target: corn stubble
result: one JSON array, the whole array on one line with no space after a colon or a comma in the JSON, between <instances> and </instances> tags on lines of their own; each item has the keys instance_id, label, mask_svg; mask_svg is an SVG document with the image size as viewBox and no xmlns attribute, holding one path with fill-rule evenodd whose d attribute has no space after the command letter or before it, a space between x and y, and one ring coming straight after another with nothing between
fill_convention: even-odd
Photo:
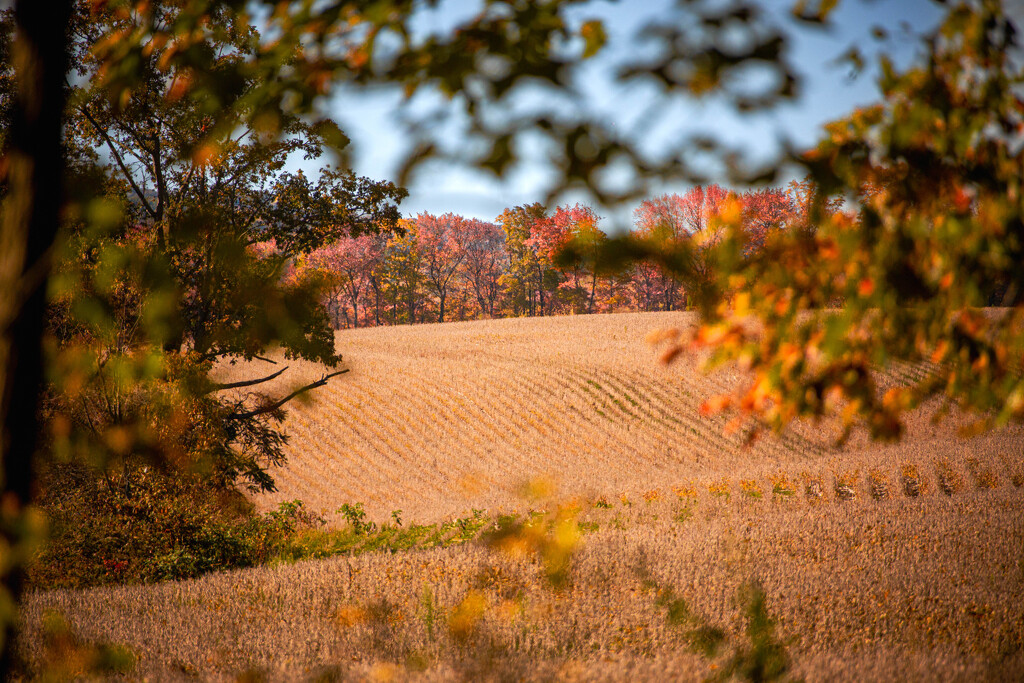
<instances>
[{"instance_id":1,"label":"corn stubble","mask_svg":"<svg viewBox=\"0 0 1024 683\"><path fill-rule=\"evenodd\" d=\"M854 440L842 451L832 450L829 425L800 425L782 440L762 439L744 450L742 434L723 435L724 420L696 417L699 403L738 378L658 366L641 341L651 328L686 325L686 314L628 314L351 331L339 334L339 347L353 371L290 416L290 463L276 474L281 491L257 502L268 507L299 497L316 511L361 501L370 519L383 523L397 508L408 521L438 521L486 507L488 523L475 541L452 547L338 557L228 573L155 586L38 593L29 600L22 651L31 663L44 657L42 625L54 609L64 615L80 638L123 644L136 658L135 676L230 680L242 674L273 680L315 679L542 680L704 679L744 674L758 653L770 655L764 670L814 680L970 680L1024 678L1024 533L1021 431L1006 430L965 442L955 437L957 423L932 425L926 409L912 417L904 442L884 447ZM540 472L559 486L524 500L522 482ZM519 511L513 524L499 515Z\"/></svg>"}]
</instances>

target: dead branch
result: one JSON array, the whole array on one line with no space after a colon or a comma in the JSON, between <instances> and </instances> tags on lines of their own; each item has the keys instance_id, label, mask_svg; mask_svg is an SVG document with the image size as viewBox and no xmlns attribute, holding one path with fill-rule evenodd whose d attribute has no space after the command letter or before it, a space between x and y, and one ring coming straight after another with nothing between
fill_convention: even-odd
<instances>
[{"instance_id":1,"label":"dead branch","mask_svg":"<svg viewBox=\"0 0 1024 683\"><path fill-rule=\"evenodd\" d=\"M323 376L318 380L299 388L283 398L250 411L228 415L226 419L245 419L273 412L294 398L310 390L323 386L332 378L338 375L349 372L349 369L344 369Z\"/></svg>"}]
</instances>

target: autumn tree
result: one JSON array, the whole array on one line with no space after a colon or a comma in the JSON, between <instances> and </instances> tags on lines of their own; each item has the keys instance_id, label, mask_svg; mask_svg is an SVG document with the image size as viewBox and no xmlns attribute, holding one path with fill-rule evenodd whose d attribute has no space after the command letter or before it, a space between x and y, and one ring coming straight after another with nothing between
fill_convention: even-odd
<instances>
[{"instance_id":1,"label":"autumn tree","mask_svg":"<svg viewBox=\"0 0 1024 683\"><path fill-rule=\"evenodd\" d=\"M400 222L402 229L401 233L389 239L385 247L384 256L381 267L377 271L380 284L374 286L380 289L383 298L391 298L391 324L405 323L414 324L419 321L418 315L423 309L423 258L419 246L416 221L406 219Z\"/></svg>"},{"instance_id":2,"label":"autumn tree","mask_svg":"<svg viewBox=\"0 0 1024 683\"><path fill-rule=\"evenodd\" d=\"M547 216L544 207L538 203L505 209L497 220L505 235L505 243L509 258L509 269L502 278L508 300L513 308L513 315L544 315L545 311L544 282L545 278L545 269L534 247L530 242L532 229L536 222Z\"/></svg>"},{"instance_id":3,"label":"autumn tree","mask_svg":"<svg viewBox=\"0 0 1024 683\"><path fill-rule=\"evenodd\" d=\"M329 168L313 179L281 171L285 160L294 153L314 156L345 141L331 121L306 122L289 113L274 120L281 136L237 115L259 84L256 76L237 78L239 65L252 58L261 38L250 25L225 7L211 11L203 28L188 37L189 46L154 42L123 72L98 56L104 45L139 32L150 18L170 27L189 12L176 3L152 3L137 13L122 4L79 3L61 21L62 8L46 14L47 28L26 26L40 17L22 5L3 15L3 44L22 45L34 32L50 41L14 49L22 61L3 60L1 103L16 124L23 109L18 98L43 86L62 93L43 105L57 132L4 130L6 165L14 174L4 188L4 226L13 227L25 198L43 198L52 211L35 235L46 243L41 254L27 253L34 269L32 291L52 292L46 315L30 301L33 316L46 321L51 383L40 404L41 383L25 387L24 405L47 423L45 431L22 419L13 439L19 449L4 452L4 466L15 466L31 481L36 432L47 436L43 462L50 470L54 458L74 460L130 496L142 466L202 477L202 486L274 489L267 467L282 462L281 407L296 395L323 385L335 371L295 391L265 396L257 387L282 375L285 367L240 382L218 383L209 374L214 364L227 359L256 359L272 344L280 343L288 354L338 365L327 319L314 288L284 283L281 277L288 261L343 230L374 230L394 223L402 189ZM24 184L17 170L17 145L35 137L55 146L46 160L35 150L32 166L61 175L47 180L44 192ZM6 381L32 369L31 354L18 354L19 367L2 377L5 392L15 385ZM132 85L112 99L106 86L124 75ZM39 83L6 90L23 70ZM206 97L198 80L216 86L216 97ZM54 247L58 212L63 224L63 239ZM13 577L5 584L16 596L20 579ZM269 240L274 250L250 249ZM21 238L8 232L14 250ZM5 420L18 413L5 405ZM187 52L187 63L171 61ZM40 352L38 340L25 348Z\"/></svg>"},{"instance_id":4,"label":"autumn tree","mask_svg":"<svg viewBox=\"0 0 1024 683\"><path fill-rule=\"evenodd\" d=\"M440 216L434 216L428 213L422 213L416 216L416 230L417 248L421 258L424 282L438 300L438 322L444 322L448 298L461 264L466 256L466 241L465 218L451 213Z\"/></svg>"},{"instance_id":5,"label":"autumn tree","mask_svg":"<svg viewBox=\"0 0 1024 683\"><path fill-rule=\"evenodd\" d=\"M597 249L605 237L597 225L599 218L591 208L577 203L573 207L565 206L557 207L551 216L535 221L531 229L529 244L534 250L542 268L558 270L562 275L561 282L557 282L556 289L553 293L568 304L569 309L576 313L594 313L598 279L598 273L578 260L556 267L557 255L572 241Z\"/></svg>"},{"instance_id":6,"label":"autumn tree","mask_svg":"<svg viewBox=\"0 0 1024 683\"><path fill-rule=\"evenodd\" d=\"M463 270L466 279L476 298L481 316L492 318L499 312L498 305L502 293L501 278L509 266L509 260L505 245L505 236L501 229L493 223L472 219L465 221L465 258L463 262Z\"/></svg>"},{"instance_id":7,"label":"autumn tree","mask_svg":"<svg viewBox=\"0 0 1024 683\"><path fill-rule=\"evenodd\" d=\"M773 230L789 229L795 226L797 218L797 207L791 194L782 188L762 188L745 191L739 198L742 209L742 222L750 250L758 250L762 248L769 233Z\"/></svg>"},{"instance_id":8,"label":"autumn tree","mask_svg":"<svg viewBox=\"0 0 1024 683\"><path fill-rule=\"evenodd\" d=\"M334 287L334 297L344 296L352 311L352 327L360 327L359 308L362 302L365 320L368 297L374 272L379 265L383 255L380 249L380 242L376 235L363 234L354 237L345 235L328 244L323 245L309 254L305 260L305 267L323 273L328 283ZM335 310L342 308L341 301L335 301Z\"/></svg>"},{"instance_id":9,"label":"autumn tree","mask_svg":"<svg viewBox=\"0 0 1024 683\"><path fill-rule=\"evenodd\" d=\"M718 185L697 185L684 194L663 195L643 202L635 211L636 229L639 238L674 247L684 242L688 245L690 257L688 285L692 289L703 288L713 278L712 265L708 256L712 247L721 237L716 218L728 193ZM680 292L681 282L677 275L665 269L660 269L661 277L656 287L662 298L662 310L673 310L680 304L685 306L685 297L693 292Z\"/></svg>"}]
</instances>

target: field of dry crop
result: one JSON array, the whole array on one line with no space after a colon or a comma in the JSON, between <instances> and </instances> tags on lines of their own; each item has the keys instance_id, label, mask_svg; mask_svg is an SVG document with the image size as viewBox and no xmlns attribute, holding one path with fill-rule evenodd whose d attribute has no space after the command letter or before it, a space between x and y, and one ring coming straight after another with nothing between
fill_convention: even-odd
<instances>
[{"instance_id":1,"label":"field of dry crop","mask_svg":"<svg viewBox=\"0 0 1024 683\"><path fill-rule=\"evenodd\" d=\"M664 369L642 340L652 329L690 323L685 314L619 314L355 330L338 333L338 346L350 370L289 413L289 465L274 472L280 491L257 500L265 509L298 497L340 526L339 506L359 502L378 523L398 509L407 521L434 522L482 509L489 520L504 512L554 508L556 501L572 500L583 533L565 589L553 590L531 556L506 556L478 544L303 562L155 586L41 593L31 599L24 650L29 660L43 657L36 629L45 610L58 608L82 637L123 643L137 655L140 677L229 679L245 671L274 680L305 678L651 680L712 677L754 647L746 630L744 587L759 581L776 624L773 641L786 649L793 671L812 680L1021 680L1024 674L1024 429L1009 429L968 440L957 438L955 420L934 426L926 409L913 416L903 443L881 447L858 440L836 451L830 425L802 425L781 439L762 438L748 448L723 432L724 420L699 417L699 403L736 380L725 371L707 378L681 362ZM538 476L555 485L547 500L523 500L523 483ZM715 656L695 652L711 627L721 628L726 640ZM903 381L928 368L887 369L885 382ZM235 367L224 372L238 378L257 370Z\"/></svg>"},{"instance_id":2,"label":"field of dry crop","mask_svg":"<svg viewBox=\"0 0 1024 683\"><path fill-rule=\"evenodd\" d=\"M339 332L338 346L350 371L314 394L312 402L292 409L287 424L290 435L289 466L274 472L280 491L259 501L267 508L298 497L330 517L343 503L362 502L371 518L386 522L391 510L402 509L405 517L429 522L481 509L497 511L522 507L521 486L528 479L547 476L562 497L633 496L678 485L750 480L770 489L775 478L816 478L824 488L868 489L876 479L895 491L906 468L916 468L925 479L949 479L948 486L964 486L980 477L993 484L1023 477L1020 458L1024 442L1017 431L967 441L956 438L953 423L935 427L921 414L911 420L909 437L896 447L854 442L841 451L831 448L838 431L823 425L803 425L781 439L763 438L745 449L741 434L724 435L725 420L699 417L701 401L736 381L727 371L707 377L696 370L696 362L661 366L643 338L654 329L691 323L688 313L650 313L490 321ZM898 368L888 371L886 381L898 381L924 371L919 368ZM233 367L232 379L255 370ZM303 377L314 377L318 370L307 368Z\"/></svg>"}]
</instances>

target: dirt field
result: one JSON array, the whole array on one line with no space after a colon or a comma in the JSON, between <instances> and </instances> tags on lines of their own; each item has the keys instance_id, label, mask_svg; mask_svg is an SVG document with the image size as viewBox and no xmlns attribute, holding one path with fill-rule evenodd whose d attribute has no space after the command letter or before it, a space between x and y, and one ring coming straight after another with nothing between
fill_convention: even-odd
<instances>
[{"instance_id":1,"label":"dirt field","mask_svg":"<svg viewBox=\"0 0 1024 683\"><path fill-rule=\"evenodd\" d=\"M136 652L140 677L230 679L244 672L274 680L326 677L365 679L658 680L703 678L724 671L731 657L750 649L741 587L758 580L795 673L811 680L1021 680L1024 676L1024 429L1010 429L964 441L956 436L956 422L932 425L927 408L912 416L904 442L887 447L856 440L841 451L831 446L835 433L828 425L802 425L782 439L762 438L748 449L722 431L724 419L700 418L696 409L704 398L736 381L727 372L704 378L689 364L662 368L642 339L654 328L689 324L686 314L622 314L370 329L338 333L338 345L350 370L289 415L289 465L274 473L281 491L257 502L267 508L298 497L339 525L338 506L359 501L381 523L398 509L406 520L437 521L483 509L490 518L503 511L553 508L557 500L575 499L584 533L565 589L552 590L531 555L508 557L477 544L393 554L374 553L213 576L157 586L38 594L30 601L26 621L35 629L46 609L59 609L83 637L121 642ZM701 625L722 627L727 638L719 655L708 657L693 650ZM556 486L548 501L523 501L523 483L541 475ZM456 627L468 609L480 620L468 634ZM926 369L897 368L885 380L899 381ZM30 629L25 652L38 658L37 638Z\"/></svg>"}]
</instances>

